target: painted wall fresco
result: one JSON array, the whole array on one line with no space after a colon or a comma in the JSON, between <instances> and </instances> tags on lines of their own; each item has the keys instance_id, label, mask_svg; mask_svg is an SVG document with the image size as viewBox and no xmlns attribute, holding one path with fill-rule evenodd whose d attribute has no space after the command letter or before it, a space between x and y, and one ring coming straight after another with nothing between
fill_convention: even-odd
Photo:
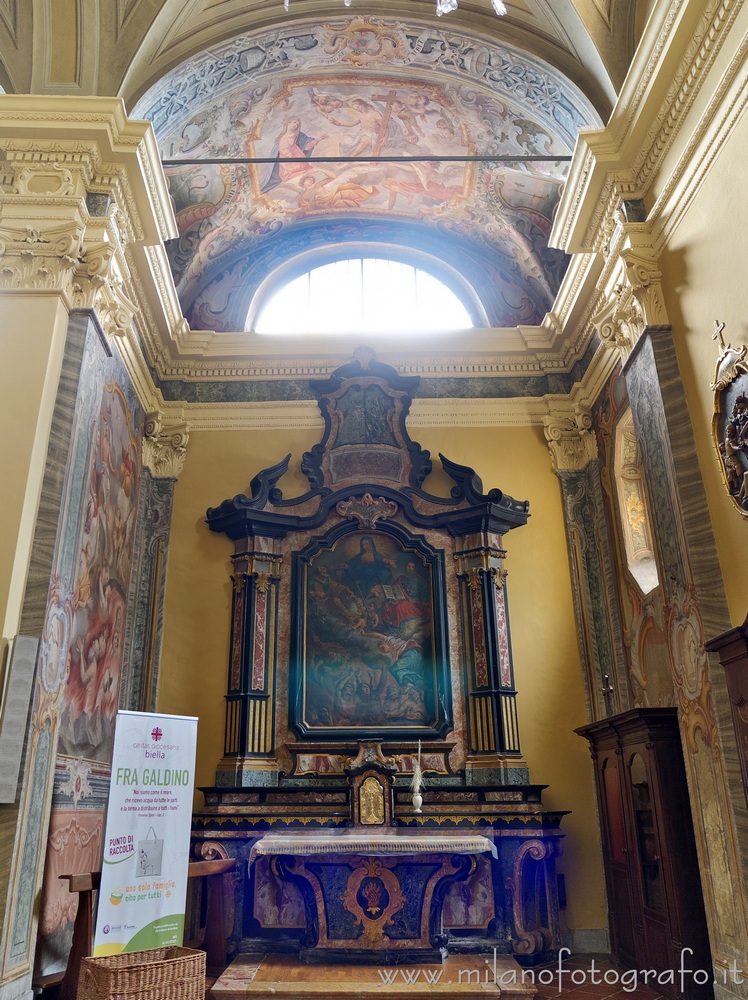
<instances>
[{"instance_id":1,"label":"painted wall fresco","mask_svg":"<svg viewBox=\"0 0 748 1000\"><path fill-rule=\"evenodd\" d=\"M37 966L46 972L65 965L77 900L58 879L59 874L97 869L100 864L104 814L107 800L114 722L119 702L123 667L128 655L126 634L133 593L133 556L141 513L140 506L142 413L120 360L106 348L92 322L88 324L73 419L52 577L40 654L42 682L34 712L56 734L57 752L37 947Z\"/></svg>"},{"instance_id":2,"label":"painted wall fresco","mask_svg":"<svg viewBox=\"0 0 748 1000\"><path fill-rule=\"evenodd\" d=\"M76 545L79 556L73 583L74 591L66 682L59 731L59 751L68 756L82 756L91 760L110 760L120 683L125 626L140 473L140 456L134 414L119 383L112 378L104 383L99 410L91 427L85 428L89 453L85 471L86 485ZM80 447L84 441L76 440L73 447Z\"/></svg>"},{"instance_id":3,"label":"painted wall fresco","mask_svg":"<svg viewBox=\"0 0 748 1000\"><path fill-rule=\"evenodd\" d=\"M567 259L548 247L547 238L567 167L558 161L515 164L452 162L443 158L480 154L502 156L569 156L579 130L600 124L593 110L565 79L548 66L508 46L498 48L473 37L373 18L355 17L235 39L181 66L148 92L134 112L152 120L164 159L259 158L270 162L167 167L181 235L168 249L184 311L193 326L221 330L243 329L254 289L281 263L321 239L323 243L365 242L370 238L360 224L353 238L342 220L407 220L417 225L409 244L415 249L435 231L443 242L440 258L461 267L455 240L466 239L478 255L470 277L479 291L498 284L500 295L488 296L489 321L496 326L538 322L553 302ZM297 240L278 242L279 234L303 224ZM314 157L343 157L357 162L312 163ZM365 157L400 157L404 162L375 163Z\"/></svg>"}]
</instances>

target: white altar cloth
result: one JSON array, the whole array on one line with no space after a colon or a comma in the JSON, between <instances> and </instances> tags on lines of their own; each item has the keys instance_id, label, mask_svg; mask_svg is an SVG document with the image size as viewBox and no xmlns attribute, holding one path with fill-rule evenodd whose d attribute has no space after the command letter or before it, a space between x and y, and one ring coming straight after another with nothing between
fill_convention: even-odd
<instances>
[{"instance_id":1,"label":"white altar cloth","mask_svg":"<svg viewBox=\"0 0 748 1000\"><path fill-rule=\"evenodd\" d=\"M355 828L306 831L285 831L266 834L253 846L250 856L250 864L256 855L288 855L359 854L370 856L407 855L444 852L455 854L476 854L491 853L493 857L497 857L496 847L489 837L473 831L459 831L417 830L394 828L372 831Z\"/></svg>"}]
</instances>

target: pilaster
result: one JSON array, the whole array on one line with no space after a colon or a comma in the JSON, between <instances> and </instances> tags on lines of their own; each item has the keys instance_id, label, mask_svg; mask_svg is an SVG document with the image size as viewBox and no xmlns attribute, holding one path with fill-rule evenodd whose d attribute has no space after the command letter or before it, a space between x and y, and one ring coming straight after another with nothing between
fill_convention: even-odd
<instances>
[{"instance_id":1,"label":"pilaster","mask_svg":"<svg viewBox=\"0 0 748 1000\"><path fill-rule=\"evenodd\" d=\"M10 860L9 883L0 887L6 905L0 961L0 999L30 995L44 863L45 834L49 826L60 709L66 678L65 649L55 644L66 612L57 607L58 616L50 631L42 569L50 564L59 510L43 504L44 525L36 522L43 482L63 473L69 440L57 431L53 415L71 404L67 385L78 375L63 368L68 331L94 321L108 352L119 353L146 412L155 411L157 402L139 338L157 324L160 294L144 250L177 233L151 126L128 120L120 100L0 96L0 297L7 322L4 381L20 401L30 433L15 434L17 415L9 422L16 452L8 486L22 497L21 505L11 510L5 533L15 549L12 565L0 560L5 635L12 638L23 615L40 633L41 645L18 799L13 806L15 822L2 825L0 848ZM162 592L165 561L157 559L157 592ZM158 602L150 607L159 620Z\"/></svg>"},{"instance_id":2,"label":"pilaster","mask_svg":"<svg viewBox=\"0 0 748 1000\"><path fill-rule=\"evenodd\" d=\"M716 982L731 983L729 969L745 967L748 957L746 850L748 827L738 756L724 676L716 660L712 668L704 648L706 638L726 629L729 619L704 489L695 455L695 444L669 326L647 328L634 349L624 371L652 509L657 556L666 615L666 629L673 681L679 706L685 764L689 782L693 819L702 878ZM732 992L723 987L720 996Z\"/></svg>"},{"instance_id":3,"label":"pilaster","mask_svg":"<svg viewBox=\"0 0 748 1000\"><path fill-rule=\"evenodd\" d=\"M129 661L131 667L136 664L142 669L133 669L122 679L123 689L128 691L127 703L144 711L155 711L163 624L168 549L176 481L183 470L189 437L189 425L183 420L165 417L160 410L146 415L142 441L143 476L141 486L142 531L137 540L135 562L139 569L134 619L132 623L133 649Z\"/></svg>"},{"instance_id":4,"label":"pilaster","mask_svg":"<svg viewBox=\"0 0 748 1000\"><path fill-rule=\"evenodd\" d=\"M584 408L568 406L552 409L543 423L553 466L561 486L580 656L584 673L589 716L595 720L614 714L628 706L625 653L611 554L612 547L605 515L596 438L592 430L592 415Z\"/></svg>"}]
</instances>

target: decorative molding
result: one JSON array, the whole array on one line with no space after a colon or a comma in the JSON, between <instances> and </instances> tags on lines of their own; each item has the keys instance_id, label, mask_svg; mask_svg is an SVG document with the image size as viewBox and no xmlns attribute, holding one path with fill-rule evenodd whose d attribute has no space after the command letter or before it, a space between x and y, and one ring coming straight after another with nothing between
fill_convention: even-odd
<instances>
[{"instance_id":1,"label":"decorative molding","mask_svg":"<svg viewBox=\"0 0 748 1000\"><path fill-rule=\"evenodd\" d=\"M14 45L18 46L18 39L17 35L18 27L18 0L0 0L0 18L7 32Z\"/></svg>"},{"instance_id":2,"label":"decorative molding","mask_svg":"<svg viewBox=\"0 0 748 1000\"><path fill-rule=\"evenodd\" d=\"M475 589L479 584L479 573L490 574L498 586L502 586L506 583L507 572L503 567L503 560L506 556L506 551L492 544L487 537L483 547L454 552L457 576L468 576L471 589Z\"/></svg>"},{"instance_id":3,"label":"decorative molding","mask_svg":"<svg viewBox=\"0 0 748 1000\"><path fill-rule=\"evenodd\" d=\"M147 415L144 431L143 446L143 464L149 468L156 478L178 478L183 469L189 437L189 425L183 421L168 421L161 412L154 412Z\"/></svg>"},{"instance_id":4,"label":"decorative molding","mask_svg":"<svg viewBox=\"0 0 748 1000\"><path fill-rule=\"evenodd\" d=\"M686 119L743 4L743 0L672 0L668 7L657 5L636 53L607 128L580 135L549 243L569 251L603 252L606 227L622 199L641 199L648 193ZM708 117L702 115L696 131L708 128ZM664 101L660 96L669 83ZM739 74L739 65L732 72Z\"/></svg>"},{"instance_id":5,"label":"decorative molding","mask_svg":"<svg viewBox=\"0 0 748 1000\"><path fill-rule=\"evenodd\" d=\"M224 403L171 403L161 398L158 405L168 419L188 421L191 432L231 430L261 430L302 428L318 431L324 425L315 400L295 400L272 402ZM542 427L550 405L565 401L567 396L546 396L537 398L475 399L446 398L413 400L408 421L410 427L457 426L477 427L530 426ZM604 381L604 376L595 376L595 383Z\"/></svg>"},{"instance_id":6,"label":"decorative molding","mask_svg":"<svg viewBox=\"0 0 748 1000\"><path fill-rule=\"evenodd\" d=\"M675 76L647 138L647 142L643 143L634 167L642 189L648 188L651 177L655 173L672 144L693 104L710 70L736 16L742 6L743 0L713 0L704 4L702 17L685 52Z\"/></svg>"},{"instance_id":7,"label":"decorative molding","mask_svg":"<svg viewBox=\"0 0 748 1000\"><path fill-rule=\"evenodd\" d=\"M688 211L709 170L732 133L748 104L748 89L745 85L745 64L748 57L748 34L743 38L707 107L701 115L693 133L680 155L678 162L658 195L649 215L656 237L655 245L658 251L671 239Z\"/></svg>"},{"instance_id":8,"label":"decorative molding","mask_svg":"<svg viewBox=\"0 0 748 1000\"><path fill-rule=\"evenodd\" d=\"M349 500L339 502L336 506L337 513L346 518L351 517L356 519L361 529L373 529L378 521L387 518L392 518L397 514L398 508L397 504L382 497L374 499L370 493L365 493L361 498L353 497Z\"/></svg>"},{"instance_id":9,"label":"decorative molding","mask_svg":"<svg viewBox=\"0 0 748 1000\"><path fill-rule=\"evenodd\" d=\"M128 119L120 99L5 95L0 140L5 155L0 192L0 290L53 290L63 295L69 310L93 310L106 337L119 339L120 353L146 413L158 408L158 395L140 342L161 344L164 352L172 330L183 323L161 241L176 235L177 230L151 126ZM160 247L162 260L147 255L152 246Z\"/></svg>"},{"instance_id":10,"label":"decorative molding","mask_svg":"<svg viewBox=\"0 0 748 1000\"><path fill-rule=\"evenodd\" d=\"M164 381L182 379L188 381L257 379L274 381L327 376L359 346L362 334L331 338L314 336L294 337L270 337L247 332L225 333L191 330L180 314L172 317L170 343L180 356L164 350L155 340L147 343L148 350L157 352L157 376ZM497 376L534 377L568 374L580 360L588 344L577 341L567 345L560 336L560 320L549 313L539 327L486 328L439 336L439 343L430 343L428 351L413 351L413 337L406 352L402 347L402 340L385 334L377 338L377 352L391 359L401 373L437 378L473 378Z\"/></svg>"},{"instance_id":11,"label":"decorative molding","mask_svg":"<svg viewBox=\"0 0 748 1000\"><path fill-rule=\"evenodd\" d=\"M611 294L602 297L592 317L592 321L605 348L617 351L622 361L626 359L644 325L642 317L631 297L622 286L618 285Z\"/></svg>"},{"instance_id":12,"label":"decorative molding","mask_svg":"<svg viewBox=\"0 0 748 1000\"><path fill-rule=\"evenodd\" d=\"M656 255L652 247L650 228L645 224L624 224L622 228L626 236L626 242L619 252L623 264L626 284L642 316L644 326L658 326L669 324L661 286L661 273L658 267Z\"/></svg>"},{"instance_id":13,"label":"decorative molding","mask_svg":"<svg viewBox=\"0 0 748 1000\"><path fill-rule=\"evenodd\" d=\"M129 299L121 281L113 281L102 289L97 297L96 312L105 333L111 338L125 338L130 331L133 319L137 312L137 305Z\"/></svg>"},{"instance_id":14,"label":"decorative molding","mask_svg":"<svg viewBox=\"0 0 748 1000\"><path fill-rule=\"evenodd\" d=\"M158 405L167 420L175 421L183 420L188 422L191 432L206 431L291 429L298 428L321 429L324 423L315 400L297 400L267 403L263 402L232 404L190 404L165 402L162 397Z\"/></svg>"}]
</instances>

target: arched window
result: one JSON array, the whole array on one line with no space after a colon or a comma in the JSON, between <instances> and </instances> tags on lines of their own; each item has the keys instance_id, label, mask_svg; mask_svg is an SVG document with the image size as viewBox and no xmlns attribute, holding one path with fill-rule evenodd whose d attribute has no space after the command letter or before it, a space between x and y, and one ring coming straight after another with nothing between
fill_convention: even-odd
<instances>
[{"instance_id":1,"label":"arched window","mask_svg":"<svg viewBox=\"0 0 748 1000\"><path fill-rule=\"evenodd\" d=\"M357 256L325 263L308 269L279 286L275 283L263 294L262 289L250 312L249 326L259 334L391 332L417 333L468 329L475 326L480 313L466 290L460 289L461 294L439 277L410 263L377 257Z\"/></svg>"},{"instance_id":2,"label":"arched window","mask_svg":"<svg viewBox=\"0 0 748 1000\"><path fill-rule=\"evenodd\" d=\"M615 476L618 496L619 518L621 525L628 568L643 594L648 594L659 585L658 574L650 525L638 443L635 434L632 414L629 407L618 421L615 437Z\"/></svg>"}]
</instances>

